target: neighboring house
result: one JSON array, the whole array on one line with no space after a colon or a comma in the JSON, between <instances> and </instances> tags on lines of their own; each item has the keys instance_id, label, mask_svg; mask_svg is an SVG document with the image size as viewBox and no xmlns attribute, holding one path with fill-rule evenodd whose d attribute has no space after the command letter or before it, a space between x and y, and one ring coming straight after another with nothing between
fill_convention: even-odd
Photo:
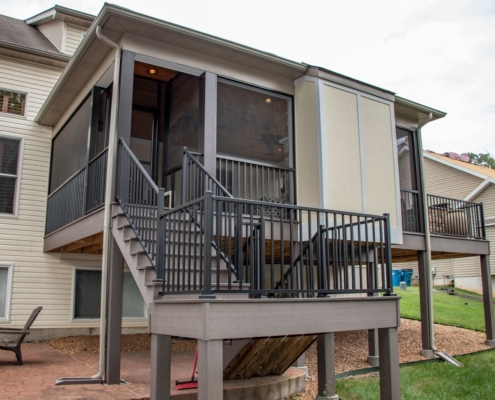
<instances>
[{"instance_id":1,"label":"neighboring house","mask_svg":"<svg viewBox=\"0 0 495 400\"><path fill-rule=\"evenodd\" d=\"M490 242L491 253L490 257L492 272L492 286L494 282L495 251L495 170L448 157L431 151L423 151L427 194L463 200L464 202L483 203L486 237ZM479 259L475 257L464 257L462 258L450 258L432 261L432 265L434 276L434 282L436 286L453 285L458 288L482 293L482 287ZM396 264L393 268L412 268L417 275L417 263L412 262L403 264ZM458 203L460 207L468 203Z\"/></svg>"},{"instance_id":2,"label":"neighboring house","mask_svg":"<svg viewBox=\"0 0 495 400\"><path fill-rule=\"evenodd\" d=\"M152 398L169 398L170 336L198 338L200 399L222 399L222 379L281 374L314 342L318 339L320 378L320 395L334 395L333 332L366 329L370 332L370 363L380 358L382 398L399 398L398 349L399 301L392 288L392 263L420 259L424 355L432 355L431 322L427 314L430 258L477 256L487 272L489 244L482 235L483 221L473 220L467 235L453 237L443 221L441 234L430 238L425 222L430 208L424 207L420 132L425 123L444 117L445 113L397 96L391 92L321 68L295 62L106 3L96 18L57 6L24 22L2 17L31 40L20 44L20 35L3 34L1 62L12 63L11 76L1 84L9 104L1 116L3 207L0 256L6 325L21 326L34 306L44 307L30 334L37 338L98 331L101 295L109 300L102 306L104 331L109 335L105 379L110 384L120 383L120 336L122 329L148 329L152 336ZM487 341L494 346L493 311L490 286L486 289ZM82 40L69 62L70 45L78 25ZM410 155L406 164L400 162L406 141ZM35 72L41 79L29 80Z\"/></svg>"}]
</instances>

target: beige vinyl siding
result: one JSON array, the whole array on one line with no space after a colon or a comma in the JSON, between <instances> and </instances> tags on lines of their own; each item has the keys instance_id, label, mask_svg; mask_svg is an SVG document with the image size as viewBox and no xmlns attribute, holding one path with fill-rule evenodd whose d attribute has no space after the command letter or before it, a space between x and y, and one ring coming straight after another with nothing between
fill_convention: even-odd
<instances>
[{"instance_id":1,"label":"beige vinyl siding","mask_svg":"<svg viewBox=\"0 0 495 400\"><path fill-rule=\"evenodd\" d=\"M82 34L88 30L77 26L76 25L66 24L66 32L65 45L63 49L64 53L72 55L76 50L82 40Z\"/></svg>"},{"instance_id":2,"label":"beige vinyl siding","mask_svg":"<svg viewBox=\"0 0 495 400\"><path fill-rule=\"evenodd\" d=\"M480 194L470 201L476 202L480 203L479 202L483 203L483 206L485 219L490 218L495 218L495 184L489 184ZM492 252L495 251L495 248L491 247L494 249Z\"/></svg>"},{"instance_id":3,"label":"beige vinyl siding","mask_svg":"<svg viewBox=\"0 0 495 400\"><path fill-rule=\"evenodd\" d=\"M297 200L299 205L315 207L320 207L319 169L318 150L317 115L316 104L316 83L309 81L303 81L296 86L295 107L295 136L296 170Z\"/></svg>"},{"instance_id":4,"label":"beige vinyl siding","mask_svg":"<svg viewBox=\"0 0 495 400\"><path fill-rule=\"evenodd\" d=\"M97 327L99 322L71 322L72 311L73 271L75 266L100 268L101 264L101 256L71 254L43 253L46 202L52 130L48 127L43 127L35 123L33 119L61 73L61 69L43 66L19 60L0 57L0 87L28 92L28 108L27 117L14 116L7 114L0 114L0 135L24 138L23 157L21 167L18 217L8 216L0 216L0 264L13 264L13 278L10 322L0 324L21 327L35 307L42 305L43 309L33 326L35 328L74 328ZM125 326L142 326L144 322L125 322Z\"/></svg>"},{"instance_id":5,"label":"beige vinyl siding","mask_svg":"<svg viewBox=\"0 0 495 400\"><path fill-rule=\"evenodd\" d=\"M63 46L64 35L64 31L65 25L63 21L56 20L37 26L38 30L52 42L59 51L61 51Z\"/></svg>"},{"instance_id":6,"label":"beige vinyl siding","mask_svg":"<svg viewBox=\"0 0 495 400\"><path fill-rule=\"evenodd\" d=\"M61 69L52 67L42 67L32 63L0 56L0 84L0 88L23 92L27 93L27 109L26 118L19 117L3 119L1 124L4 128L8 127L11 132L21 132L26 128L21 121L26 120L33 120L62 71ZM37 124L27 124L30 126L37 126L33 129L39 129Z\"/></svg>"},{"instance_id":7,"label":"beige vinyl siding","mask_svg":"<svg viewBox=\"0 0 495 400\"><path fill-rule=\"evenodd\" d=\"M329 86L323 85L323 97L325 125L323 134L326 140L326 151L322 157L326 157L328 169L328 181L324 182L328 194L329 208L339 210L358 212L363 212L361 166L359 129L357 95L352 93Z\"/></svg>"},{"instance_id":8,"label":"beige vinyl siding","mask_svg":"<svg viewBox=\"0 0 495 400\"><path fill-rule=\"evenodd\" d=\"M427 193L436 195L458 199L463 199L471 193L483 180L480 178L445 165L425 157L423 157L424 163L424 170Z\"/></svg>"},{"instance_id":9,"label":"beige vinyl siding","mask_svg":"<svg viewBox=\"0 0 495 400\"><path fill-rule=\"evenodd\" d=\"M364 141L364 172L366 179L366 193L367 213L380 215L386 213L390 213L390 223L391 227L398 227L396 170L394 163L394 137L395 133L392 129L390 105L364 97L362 97L362 125Z\"/></svg>"},{"instance_id":10,"label":"beige vinyl siding","mask_svg":"<svg viewBox=\"0 0 495 400\"><path fill-rule=\"evenodd\" d=\"M480 257L467 257L463 258L459 258L453 259L454 269L454 276L459 278L463 277L467 277L480 276Z\"/></svg>"}]
</instances>

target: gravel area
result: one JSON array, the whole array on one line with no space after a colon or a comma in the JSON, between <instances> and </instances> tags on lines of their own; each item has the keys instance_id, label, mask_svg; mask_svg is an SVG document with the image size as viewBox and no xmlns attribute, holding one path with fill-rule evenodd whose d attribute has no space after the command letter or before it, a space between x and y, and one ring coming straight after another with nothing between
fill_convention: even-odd
<instances>
[{"instance_id":1,"label":"gravel area","mask_svg":"<svg viewBox=\"0 0 495 400\"><path fill-rule=\"evenodd\" d=\"M367 331L351 331L335 333L335 341L336 373L369 367L366 361L367 357ZM438 350L446 352L451 355L458 355L490 348L484 344L485 337L484 333L454 327L435 325L435 339ZM418 354L421 347L421 325L419 321L401 319L401 326L399 330L399 350L401 363L424 359ZM47 342L50 346L66 354L98 353L99 349L99 336L76 336L72 337L54 339ZM317 371L316 344L313 344L306 353L306 363L308 367L310 376L307 382L306 392L298 397L298 400L304 400L315 399L317 392ZM122 352L139 351L150 351L150 335L146 334L122 335ZM185 339L172 339L172 350L196 350L196 341Z\"/></svg>"}]
</instances>

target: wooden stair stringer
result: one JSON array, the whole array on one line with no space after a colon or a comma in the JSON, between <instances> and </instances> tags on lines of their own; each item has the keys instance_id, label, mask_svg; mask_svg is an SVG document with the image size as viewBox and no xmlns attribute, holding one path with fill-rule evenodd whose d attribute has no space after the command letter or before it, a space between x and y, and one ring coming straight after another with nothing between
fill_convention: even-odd
<instances>
[{"instance_id":1,"label":"wooden stair stringer","mask_svg":"<svg viewBox=\"0 0 495 400\"><path fill-rule=\"evenodd\" d=\"M317 335L303 335L299 336L271 337L257 338L253 338L246 342L238 353L224 369L224 379L228 380L235 379L248 379L254 377L260 377L270 375L281 375L303 354L316 339Z\"/></svg>"}]
</instances>

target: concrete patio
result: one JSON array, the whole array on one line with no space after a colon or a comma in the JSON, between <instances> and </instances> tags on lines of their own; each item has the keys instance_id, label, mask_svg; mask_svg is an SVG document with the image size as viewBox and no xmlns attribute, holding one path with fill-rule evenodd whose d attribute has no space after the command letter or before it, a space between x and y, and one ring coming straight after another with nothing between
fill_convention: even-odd
<instances>
[{"instance_id":1,"label":"concrete patio","mask_svg":"<svg viewBox=\"0 0 495 400\"><path fill-rule=\"evenodd\" d=\"M87 385L55 386L55 380L60 377L89 377L98 371L98 354L82 354L66 355L44 343L24 343L22 347L24 365L19 367L12 352L0 351L0 399L52 399L56 400L67 399L149 399L150 369L150 352L136 352L122 353L121 376L127 384L109 386L97 384ZM303 391L305 384L305 375L300 369L290 368L284 375L246 380L234 380L224 382L224 399L229 400L239 399L248 400L268 400L286 398L292 393ZM172 355L172 382L190 380L194 351L174 351ZM197 390L177 391L173 389L172 394L174 400L190 400L197 399Z\"/></svg>"}]
</instances>

